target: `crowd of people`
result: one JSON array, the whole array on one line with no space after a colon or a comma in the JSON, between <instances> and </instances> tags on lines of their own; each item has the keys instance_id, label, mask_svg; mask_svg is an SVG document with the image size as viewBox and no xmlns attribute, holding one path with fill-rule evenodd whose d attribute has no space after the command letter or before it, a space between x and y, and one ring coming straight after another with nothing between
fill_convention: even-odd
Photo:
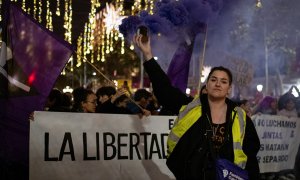
<instances>
[{"instance_id":1,"label":"crowd of people","mask_svg":"<svg viewBox=\"0 0 300 180\"><path fill-rule=\"evenodd\" d=\"M75 88L72 93L64 93L59 90L55 88L51 90L46 102L45 109L46 111L63 112L71 112L94 113L104 113L121 114L125 114L152 115L158 115L159 113L160 107L154 95L149 91L143 88L139 89L133 94L125 88L121 88L117 89L116 87L107 85L109 86L102 86L95 92L89 89L82 87Z\"/></svg>"},{"instance_id":2,"label":"crowd of people","mask_svg":"<svg viewBox=\"0 0 300 180\"><path fill-rule=\"evenodd\" d=\"M46 111L67 112L98 113L127 114L136 114L140 116L147 115L178 115L178 112L174 111L176 105L175 101L169 100L164 100L165 96L161 95L157 93L159 97L162 101L164 106L160 104L153 92L151 92L145 89L138 89L133 93L123 87L118 89L113 86L102 86L95 92L89 89L82 87L75 88L72 93L64 93L55 88L49 94L45 108ZM255 103L254 99L245 99L241 100L231 99L233 103L245 110L249 118L250 116L263 114L276 115L291 117L300 117L300 102L299 97L295 97L292 93L292 89L298 89L294 86L287 92L280 97L266 96ZM260 174L260 179L295 179L294 171L284 171L286 172ZM203 86L201 90L201 94L207 94L207 87ZM186 101L190 101L194 99L190 96L186 96ZM168 94L172 92L170 89L167 89Z\"/></svg>"},{"instance_id":3,"label":"crowd of people","mask_svg":"<svg viewBox=\"0 0 300 180\"><path fill-rule=\"evenodd\" d=\"M262 98L255 101L253 97L253 99L249 99L237 100L238 105L242 107L247 113L250 116L258 114L264 114L275 115L291 117L300 117L300 94L298 89L296 86L292 86L289 91L279 97L269 96L262 97ZM297 94L296 97L293 93L293 89Z\"/></svg>"},{"instance_id":4,"label":"crowd of people","mask_svg":"<svg viewBox=\"0 0 300 180\"><path fill-rule=\"evenodd\" d=\"M151 50L150 42L141 42L141 36L135 36L134 42L143 53L146 60L144 64L145 69L152 83L153 92L143 89L139 89L132 93L129 88L117 88L113 86L102 86L95 92L89 89L82 87L75 88L73 93L62 93L57 89L53 89L49 95L45 108L48 111L71 112L94 113L135 114L140 116L157 115L174 115L178 116L176 122L169 135L167 144L168 148L167 152L168 156L167 161L167 165L176 178L181 179L215 179L216 175L216 170L213 166L215 158L225 159L244 169L248 172L249 179L274 179L287 178L285 175L291 176L291 179L295 179L295 175L291 172L280 174L275 173L265 174L260 174L258 163L256 156L260 147L260 141L250 116L258 114L280 115L290 117L300 117L300 99L291 93L294 88L300 94L296 86L294 86L286 93L280 97L266 96L258 100L250 99L237 100L229 98L232 81L232 75L230 70L221 66L212 68L207 80L206 84L195 98L184 93L172 86L168 78L157 62L153 58Z\"/></svg>"}]
</instances>

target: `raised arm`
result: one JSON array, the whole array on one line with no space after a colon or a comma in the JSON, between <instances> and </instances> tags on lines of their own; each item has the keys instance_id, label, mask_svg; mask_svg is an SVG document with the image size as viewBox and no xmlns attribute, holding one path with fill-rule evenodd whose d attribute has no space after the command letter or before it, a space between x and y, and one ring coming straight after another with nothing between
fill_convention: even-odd
<instances>
[{"instance_id":1,"label":"raised arm","mask_svg":"<svg viewBox=\"0 0 300 180\"><path fill-rule=\"evenodd\" d=\"M142 35L135 35L133 40L134 42L137 46L143 53L145 60L144 64L145 70L149 76L150 79L152 83L153 91L158 100L158 101L162 106L170 111L174 114L178 114L179 110L181 106L189 103L193 98L189 97L178 89L173 86L172 85L168 77L164 71L161 68L158 63L154 60L151 48L150 41L150 37L147 42L143 43L141 40Z\"/></svg>"}]
</instances>

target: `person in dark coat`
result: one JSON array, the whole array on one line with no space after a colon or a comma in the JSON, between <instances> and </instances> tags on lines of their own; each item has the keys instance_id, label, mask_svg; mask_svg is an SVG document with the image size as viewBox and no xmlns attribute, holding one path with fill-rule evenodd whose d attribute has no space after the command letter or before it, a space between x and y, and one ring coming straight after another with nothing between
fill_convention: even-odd
<instances>
[{"instance_id":1,"label":"person in dark coat","mask_svg":"<svg viewBox=\"0 0 300 180\"><path fill-rule=\"evenodd\" d=\"M256 156L260 147L260 142L256 130L252 121L246 114L242 108L236 107L236 103L227 98L231 89L232 75L230 71L223 67L218 67L212 68L207 80L206 85L207 94L203 94L198 98L193 99L171 85L170 81L165 73L154 59L151 51L150 40L146 42L141 41L142 35L135 35L133 41L142 52L146 60L144 63L145 71L147 72L152 83L153 91L159 102L162 106L166 107L174 113L179 115L168 137L167 150L168 155L166 164L177 179L184 179L188 180L195 179L203 179L211 180L216 178L216 170L214 155L228 160L247 171L250 179L256 180L259 179L259 168ZM240 133L234 130L242 130L241 135ZM237 142L240 146L236 147ZM237 137L241 139L236 141Z\"/></svg>"}]
</instances>

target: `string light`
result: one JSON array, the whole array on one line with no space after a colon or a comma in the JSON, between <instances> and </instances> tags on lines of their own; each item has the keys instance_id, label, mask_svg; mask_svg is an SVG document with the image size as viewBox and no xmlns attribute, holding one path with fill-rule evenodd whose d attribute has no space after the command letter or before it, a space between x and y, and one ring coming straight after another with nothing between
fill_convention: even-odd
<instances>
[{"instance_id":1,"label":"string light","mask_svg":"<svg viewBox=\"0 0 300 180\"><path fill-rule=\"evenodd\" d=\"M33 3L33 16L35 20L37 17L36 18L37 14L37 6L36 8L37 5L36 0L34 0Z\"/></svg>"},{"instance_id":2,"label":"string light","mask_svg":"<svg viewBox=\"0 0 300 180\"><path fill-rule=\"evenodd\" d=\"M43 1L39 0L38 3L39 1L38 6L39 11L37 12L39 12L38 17L38 22L41 23L42 21L42 14L41 16L42 12L42 2Z\"/></svg>"},{"instance_id":3,"label":"string light","mask_svg":"<svg viewBox=\"0 0 300 180\"><path fill-rule=\"evenodd\" d=\"M262 5L261 0L257 0L256 3L256 7L258 8L262 8Z\"/></svg>"},{"instance_id":4,"label":"string light","mask_svg":"<svg viewBox=\"0 0 300 180\"><path fill-rule=\"evenodd\" d=\"M76 67L80 67L81 65L81 59L83 50L82 49L82 42L83 38L82 37L82 33L81 33L77 40L77 62Z\"/></svg>"},{"instance_id":5,"label":"string light","mask_svg":"<svg viewBox=\"0 0 300 180\"><path fill-rule=\"evenodd\" d=\"M153 14L154 0L135 0L131 10L125 12L124 5L124 0L117 0L112 3L107 3L104 9L97 14L97 9L101 6L100 0L91 0L91 7L88 21L84 27L84 32L80 34L76 42L77 46L76 61L77 59L76 67L80 67L87 57L91 58L91 62L100 61L105 63L106 55L113 51L116 47L116 42L119 41L120 54L125 54L125 40L123 35L119 33L119 29L118 28L126 14L129 15L134 15L142 10L147 10L149 14ZM64 39L70 43L72 43L72 17L73 13L72 8L72 0L65 0L64 2L59 0L54 1L46 0L44 5L42 0L33 0L31 8L27 7L27 0L10 0L16 2L21 1L22 9L27 12L31 12L34 19L37 19L40 24L46 18L45 24L47 29L53 31L53 15L60 16L64 13L63 16ZM66 73L66 68L73 71L74 58L71 57L62 72L62 75ZM51 11L52 4L49 3L55 3L53 11ZM3 0L0 0L0 5L2 5ZM0 20L2 20L1 14L0 16ZM41 8L46 7L46 10ZM47 14L44 16L41 14ZM72 66L69 68L66 66Z\"/></svg>"},{"instance_id":6,"label":"string light","mask_svg":"<svg viewBox=\"0 0 300 180\"><path fill-rule=\"evenodd\" d=\"M60 2L61 1L57 0L57 4L56 13L57 16L60 16Z\"/></svg>"},{"instance_id":7,"label":"string light","mask_svg":"<svg viewBox=\"0 0 300 180\"><path fill-rule=\"evenodd\" d=\"M49 0L47 0L46 5L47 10L46 13L46 28L47 28L52 31L53 31L52 16L52 12L50 10L50 4Z\"/></svg>"},{"instance_id":8,"label":"string light","mask_svg":"<svg viewBox=\"0 0 300 180\"><path fill-rule=\"evenodd\" d=\"M22 0L22 8L26 13L26 9L25 0Z\"/></svg>"},{"instance_id":9,"label":"string light","mask_svg":"<svg viewBox=\"0 0 300 180\"><path fill-rule=\"evenodd\" d=\"M0 7L2 8L3 7L2 4L2 0L0 0ZM2 22L2 17L1 14L3 13L0 13L0 22ZM1 40L1 42L2 42L2 41Z\"/></svg>"}]
</instances>

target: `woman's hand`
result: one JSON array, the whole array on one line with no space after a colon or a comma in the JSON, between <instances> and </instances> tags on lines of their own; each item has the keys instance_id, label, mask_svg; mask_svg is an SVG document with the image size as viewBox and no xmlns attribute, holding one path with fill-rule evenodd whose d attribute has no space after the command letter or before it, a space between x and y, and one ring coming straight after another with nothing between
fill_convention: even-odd
<instances>
[{"instance_id":1,"label":"woman's hand","mask_svg":"<svg viewBox=\"0 0 300 180\"><path fill-rule=\"evenodd\" d=\"M116 94L113 95L111 99L111 103L114 103L116 99L125 94L127 97L130 97L130 95L128 91L124 88L121 88L117 90Z\"/></svg>"},{"instance_id":2,"label":"woman's hand","mask_svg":"<svg viewBox=\"0 0 300 180\"><path fill-rule=\"evenodd\" d=\"M152 52L151 46L150 43L150 38L148 38L148 41L143 43L142 40L142 35L139 35L135 34L133 38L133 41L136 46L143 52L144 57L146 61L151 59L153 57Z\"/></svg>"}]
</instances>

